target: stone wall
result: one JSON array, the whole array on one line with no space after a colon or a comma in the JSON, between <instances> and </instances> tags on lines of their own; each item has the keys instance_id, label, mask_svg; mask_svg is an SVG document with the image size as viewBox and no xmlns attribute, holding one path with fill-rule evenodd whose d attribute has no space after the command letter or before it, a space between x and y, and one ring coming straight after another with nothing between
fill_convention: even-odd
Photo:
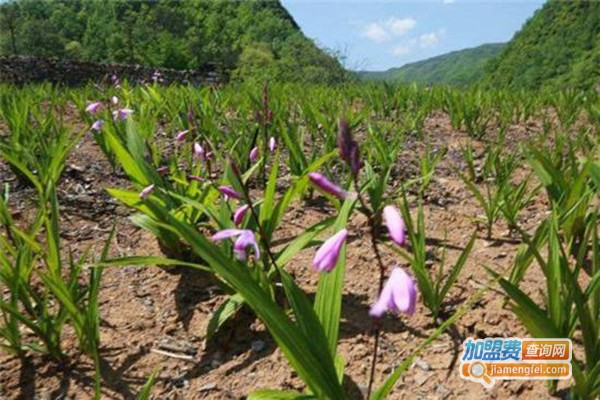
<instances>
[{"instance_id":1,"label":"stone wall","mask_svg":"<svg viewBox=\"0 0 600 400\"><path fill-rule=\"evenodd\" d=\"M198 85L212 85L224 83L226 79L223 73L219 72L216 65L212 65L203 70L178 70L159 68L152 68L136 65L107 64L16 56L0 56L0 83L6 83L23 84L41 82L45 81L73 86L84 85L91 82L96 83L110 83L113 75L117 77L122 81L127 80L133 83L147 83L157 80L165 84L176 83Z\"/></svg>"}]
</instances>

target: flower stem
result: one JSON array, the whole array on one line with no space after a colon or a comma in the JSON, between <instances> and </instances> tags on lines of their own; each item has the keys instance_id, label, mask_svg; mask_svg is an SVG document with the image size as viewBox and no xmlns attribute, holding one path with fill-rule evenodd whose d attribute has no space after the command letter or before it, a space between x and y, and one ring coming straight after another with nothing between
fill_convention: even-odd
<instances>
[{"instance_id":1,"label":"flower stem","mask_svg":"<svg viewBox=\"0 0 600 400\"><path fill-rule=\"evenodd\" d=\"M352 178L359 201L363 208L364 215L368 218L371 240L371 246L375 255L379 269L379 276L378 295L382 292L385 280L385 268L377 242L378 235L376 214L366 203L360 191L357 174L352 173ZM377 360L381 323L379 317L375 321L374 341L373 356L369 376L367 395L367 399L370 398L373 384Z\"/></svg>"}]
</instances>

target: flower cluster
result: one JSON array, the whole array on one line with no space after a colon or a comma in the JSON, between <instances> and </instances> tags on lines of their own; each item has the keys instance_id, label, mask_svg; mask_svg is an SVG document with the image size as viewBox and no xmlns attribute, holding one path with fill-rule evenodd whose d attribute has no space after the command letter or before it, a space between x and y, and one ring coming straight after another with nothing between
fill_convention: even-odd
<instances>
[{"instance_id":1,"label":"flower cluster","mask_svg":"<svg viewBox=\"0 0 600 400\"><path fill-rule=\"evenodd\" d=\"M392 272L379 297L370 310L370 316L381 317L385 312L404 313L412 316L416 306L417 288L411 277L401 267L395 267ZM337 263L344 244L348 236L348 230L342 229L323 243L316 253L313 262L315 270L322 272L331 272ZM338 145L340 156L351 168L353 179L357 179L360 168L360 163L358 151L358 145L353 139L347 122L341 118L338 127ZM388 205L383 208L382 216L392 241L401 247L406 244L406 226L398 210L393 205ZM346 192L339 186L332 182L323 175L315 171L308 174L310 182L323 192L344 201L348 197Z\"/></svg>"}]
</instances>

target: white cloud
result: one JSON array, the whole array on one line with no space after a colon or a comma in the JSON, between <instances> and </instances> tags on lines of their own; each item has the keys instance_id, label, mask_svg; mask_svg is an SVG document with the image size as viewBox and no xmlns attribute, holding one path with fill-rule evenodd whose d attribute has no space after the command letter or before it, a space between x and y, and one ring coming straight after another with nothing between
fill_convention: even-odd
<instances>
[{"instance_id":1,"label":"white cloud","mask_svg":"<svg viewBox=\"0 0 600 400\"><path fill-rule=\"evenodd\" d=\"M371 23L363 30L363 36L376 42L383 42L389 39L389 35L386 31L380 24L376 23Z\"/></svg>"},{"instance_id":2,"label":"white cloud","mask_svg":"<svg viewBox=\"0 0 600 400\"><path fill-rule=\"evenodd\" d=\"M384 21L370 23L365 26L361 35L375 42L384 42L396 37L401 36L413 29L416 25L417 21L412 18L403 18L391 17Z\"/></svg>"},{"instance_id":3,"label":"white cloud","mask_svg":"<svg viewBox=\"0 0 600 400\"><path fill-rule=\"evenodd\" d=\"M445 33L445 29L440 29L433 32L423 34L417 37L405 40L401 43L392 48L390 52L395 56L399 56L400 57L414 52L419 49L425 49L429 48L434 47L438 44L442 37Z\"/></svg>"},{"instance_id":4,"label":"white cloud","mask_svg":"<svg viewBox=\"0 0 600 400\"><path fill-rule=\"evenodd\" d=\"M437 45L444 34L445 33L445 29L440 29L437 31L428 33L420 35L418 39L418 40L420 47L424 48L433 47Z\"/></svg>"},{"instance_id":5,"label":"white cloud","mask_svg":"<svg viewBox=\"0 0 600 400\"><path fill-rule=\"evenodd\" d=\"M424 34L419 37L419 44L423 47L432 47L436 45L439 41L439 37L437 33L436 32L432 32L430 33Z\"/></svg>"},{"instance_id":6,"label":"white cloud","mask_svg":"<svg viewBox=\"0 0 600 400\"><path fill-rule=\"evenodd\" d=\"M416 25L416 20L409 18L405 18L401 19L393 17L391 17L386 23L391 33L396 36L400 36L413 29Z\"/></svg>"},{"instance_id":7,"label":"white cloud","mask_svg":"<svg viewBox=\"0 0 600 400\"><path fill-rule=\"evenodd\" d=\"M418 43L419 42L415 39L409 39L411 40L407 40L391 49L391 53L395 56L403 56L412 53Z\"/></svg>"},{"instance_id":8,"label":"white cloud","mask_svg":"<svg viewBox=\"0 0 600 400\"><path fill-rule=\"evenodd\" d=\"M405 55L410 54L412 50L412 46L411 46L407 44L405 45L401 45L397 46L392 49L392 54L396 56L401 56Z\"/></svg>"},{"instance_id":9,"label":"white cloud","mask_svg":"<svg viewBox=\"0 0 600 400\"><path fill-rule=\"evenodd\" d=\"M443 4L451 4L455 3L455 0L443 0Z\"/></svg>"}]
</instances>

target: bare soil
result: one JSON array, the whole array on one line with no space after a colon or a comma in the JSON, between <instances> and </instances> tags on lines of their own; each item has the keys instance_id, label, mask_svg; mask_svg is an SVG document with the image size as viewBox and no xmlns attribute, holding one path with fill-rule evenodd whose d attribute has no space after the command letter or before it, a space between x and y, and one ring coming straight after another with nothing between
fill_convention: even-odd
<instances>
[{"instance_id":1,"label":"bare soil","mask_svg":"<svg viewBox=\"0 0 600 400\"><path fill-rule=\"evenodd\" d=\"M239 399L258 388L303 389L303 384L290 367L262 324L248 312L243 312L207 344L205 332L211 314L225 297L207 274L187 269L168 271L152 266L147 268L131 266L107 269L104 274L100 296L103 399L132 399L153 371L159 371L152 397L158 399ZM490 290L456 325L427 348L399 381L390 399L456 399L497 398L542 399L551 397L543 381L502 381L491 390L459 378L459 359L465 337L528 337L527 333L506 305L500 291ZM127 187L127 179L113 174L91 137L85 136L70 157L60 188L63 245L80 255L89 245L98 254L109 234L113 221L117 222L117 233L111 246L111 255L162 255L154 237L134 226L127 217L131 212L113 200L104 190L110 187ZM427 193L425 210L428 245L433 254L446 245L448 262L452 264L477 228L475 218L483 212L451 166L461 164L459 146L467 140L467 134L453 131L446 115L437 114L427 119L425 131L436 147L447 146L448 151ZM346 361L346 382L351 398L359 398L367 383L373 343L373 324L368 315L369 306L376 298L378 276L374 257L363 237L367 232L364 219L358 217L351 219L339 350ZM0 399L87 399L93 396L93 362L78 353L74 335L67 330L63 344L69 355L68 365L58 365L37 354L32 354L23 362L5 353L0 353ZM446 310L450 313L481 289L489 279L484 266L500 271L510 268L520 242L509 236L503 221L494 226L493 241L485 240L483 227L479 227L479 238L463 272L450 294ZM381 383L392 370L435 330L431 316L421 301L413 318L385 317L375 383ZM287 215L284 226L278 233L279 240L289 237L334 212L323 201L296 204ZM11 183L11 210L24 222L32 212L32 192L15 181L6 167L0 166L0 179ZM289 264L289 268L308 293L314 292L318 276L310 266L315 249L306 249ZM522 220L527 229L534 230L547 211L544 195L540 195L525 211ZM399 162L406 178L414 177L417 155L425 149L416 139ZM524 279L523 288L537 296L546 286L537 266L532 266ZM509 130L509 142L515 146L539 127L530 124ZM384 247L385 263L391 268L403 261ZM156 350L183 355L187 360L159 354ZM474 142L475 150L482 151L484 143Z\"/></svg>"}]
</instances>

